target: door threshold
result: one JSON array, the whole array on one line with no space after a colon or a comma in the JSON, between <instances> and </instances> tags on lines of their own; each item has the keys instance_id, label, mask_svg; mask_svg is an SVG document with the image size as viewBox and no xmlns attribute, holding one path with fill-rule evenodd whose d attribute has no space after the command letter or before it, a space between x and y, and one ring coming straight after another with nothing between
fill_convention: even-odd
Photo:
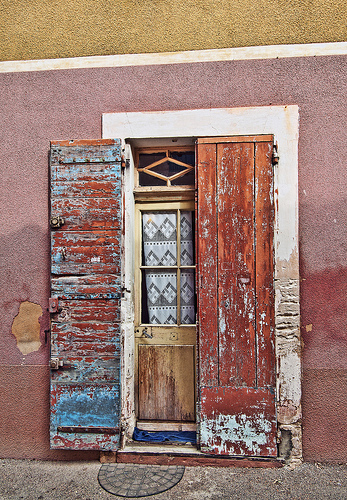
<instances>
[{"instance_id":1,"label":"door threshold","mask_svg":"<svg viewBox=\"0 0 347 500\"><path fill-rule=\"evenodd\" d=\"M129 441L124 448L117 453L147 453L166 454L183 455L185 454L204 455L201 451L197 449L196 445L182 443L180 442L175 443L171 442L166 444L167 443L154 443L135 441Z\"/></svg>"},{"instance_id":2,"label":"door threshold","mask_svg":"<svg viewBox=\"0 0 347 500\"><path fill-rule=\"evenodd\" d=\"M117 451L110 451L100 452L100 463L111 463L161 465L207 466L224 467L278 468L284 466L284 461L275 458L247 457L235 457L211 455L202 452L193 445L180 443L175 444L144 443L131 441L126 443L124 449Z\"/></svg>"},{"instance_id":3,"label":"door threshold","mask_svg":"<svg viewBox=\"0 0 347 500\"><path fill-rule=\"evenodd\" d=\"M137 420L136 426L139 430L150 431L189 431L196 432L196 422L182 422L160 421L145 421Z\"/></svg>"}]
</instances>

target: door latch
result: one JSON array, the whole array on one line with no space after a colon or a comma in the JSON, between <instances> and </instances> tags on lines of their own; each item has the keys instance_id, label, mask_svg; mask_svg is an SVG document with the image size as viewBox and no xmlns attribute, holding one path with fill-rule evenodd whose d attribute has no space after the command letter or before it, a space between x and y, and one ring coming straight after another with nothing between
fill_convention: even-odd
<instances>
[{"instance_id":1,"label":"door latch","mask_svg":"<svg viewBox=\"0 0 347 500\"><path fill-rule=\"evenodd\" d=\"M53 370L57 370L64 367L69 368L71 367L71 363L58 358L51 358L50 361L50 368Z\"/></svg>"},{"instance_id":2,"label":"door latch","mask_svg":"<svg viewBox=\"0 0 347 500\"><path fill-rule=\"evenodd\" d=\"M143 329L142 332L142 336L143 336L147 338L152 339L153 337L154 336L150 333L148 333L147 328L147 327Z\"/></svg>"}]
</instances>

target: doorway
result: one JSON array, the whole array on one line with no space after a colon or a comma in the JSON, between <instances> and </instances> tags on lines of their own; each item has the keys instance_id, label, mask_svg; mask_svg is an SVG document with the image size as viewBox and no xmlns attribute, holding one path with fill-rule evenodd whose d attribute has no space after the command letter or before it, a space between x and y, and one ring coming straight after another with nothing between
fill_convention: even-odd
<instances>
[{"instance_id":1,"label":"doorway","mask_svg":"<svg viewBox=\"0 0 347 500\"><path fill-rule=\"evenodd\" d=\"M194 151L188 148L165 148L136 150L135 207L135 288L136 292L135 323L135 393L137 428L147 430L195 430L196 384L196 307L195 284L195 221L193 193L194 187Z\"/></svg>"}]
</instances>

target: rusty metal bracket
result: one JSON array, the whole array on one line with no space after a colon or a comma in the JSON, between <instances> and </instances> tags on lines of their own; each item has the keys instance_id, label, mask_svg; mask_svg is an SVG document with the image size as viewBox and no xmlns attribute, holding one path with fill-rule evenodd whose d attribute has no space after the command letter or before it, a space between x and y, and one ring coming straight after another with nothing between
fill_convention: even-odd
<instances>
[{"instance_id":1,"label":"rusty metal bracket","mask_svg":"<svg viewBox=\"0 0 347 500\"><path fill-rule=\"evenodd\" d=\"M279 161L279 157L280 159L278 152L278 145L277 143L273 146L272 163L273 165L277 165Z\"/></svg>"},{"instance_id":2,"label":"rusty metal bracket","mask_svg":"<svg viewBox=\"0 0 347 500\"><path fill-rule=\"evenodd\" d=\"M49 313L57 313L58 311L58 297L50 297L49 300L49 309L48 307Z\"/></svg>"},{"instance_id":3,"label":"rusty metal bracket","mask_svg":"<svg viewBox=\"0 0 347 500\"><path fill-rule=\"evenodd\" d=\"M71 363L58 358L51 358L50 361L50 368L53 370L57 370L60 368L71 368Z\"/></svg>"},{"instance_id":4,"label":"rusty metal bracket","mask_svg":"<svg viewBox=\"0 0 347 500\"><path fill-rule=\"evenodd\" d=\"M52 229L57 229L61 227L65 222L63 218L59 216L55 215L52 215L50 219L50 225Z\"/></svg>"},{"instance_id":5,"label":"rusty metal bracket","mask_svg":"<svg viewBox=\"0 0 347 500\"><path fill-rule=\"evenodd\" d=\"M83 433L98 434L102 434L115 435L119 433L119 428L117 427L111 428L113 427L96 427L68 426L58 426L57 428L57 432L66 433Z\"/></svg>"}]
</instances>

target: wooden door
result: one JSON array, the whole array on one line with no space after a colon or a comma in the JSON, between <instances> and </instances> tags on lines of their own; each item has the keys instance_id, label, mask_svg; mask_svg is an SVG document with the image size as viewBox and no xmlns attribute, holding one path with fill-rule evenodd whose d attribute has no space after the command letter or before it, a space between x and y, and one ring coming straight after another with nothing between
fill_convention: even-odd
<instances>
[{"instance_id":1,"label":"wooden door","mask_svg":"<svg viewBox=\"0 0 347 500\"><path fill-rule=\"evenodd\" d=\"M196 340L195 317L196 313L195 296L194 222L194 202L173 202L169 203L153 202L136 204L137 226L136 246L137 250L137 269L135 287L137 298L137 324L135 329L136 351L137 397L137 410L138 426L143 426L145 421L153 422L152 429L168 428L168 422L195 422L195 348Z\"/></svg>"},{"instance_id":2,"label":"wooden door","mask_svg":"<svg viewBox=\"0 0 347 500\"><path fill-rule=\"evenodd\" d=\"M199 350L200 443L202 451L227 455L277 456L276 437L274 318L273 233L274 212L273 201L273 171L272 164L273 136L236 138L198 139L197 144L197 168L198 206L197 223Z\"/></svg>"},{"instance_id":3,"label":"wooden door","mask_svg":"<svg viewBox=\"0 0 347 500\"><path fill-rule=\"evenodd\" d=\"M51 295L50 303L51 325L51 447L78 450L95 449L99 450L116 449L119 443L120 425L120 310L121 287L120 280L121 192L120 176L121 150L120 140L99 140L95 141L61 141L51 143L50 163L51 173Z\"/></svg>"}]
</instances>

